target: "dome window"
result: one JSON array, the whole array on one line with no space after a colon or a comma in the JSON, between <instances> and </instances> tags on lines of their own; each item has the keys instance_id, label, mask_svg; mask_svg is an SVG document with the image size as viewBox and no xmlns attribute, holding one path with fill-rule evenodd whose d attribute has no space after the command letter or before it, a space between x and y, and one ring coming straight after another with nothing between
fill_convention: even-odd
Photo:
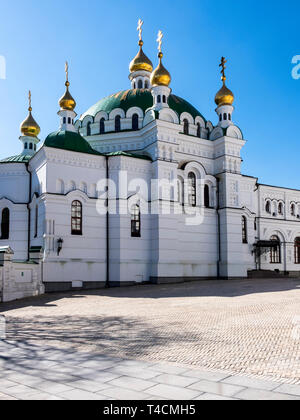
<instances>
[{"instance_id":1,"label":"dome window","mask_svg":"<svg viewBox=\"0 0 300 420\"><path fill-rule=\"evenodd\" d=\"M105 132L105 119L103 118L101 118L100 123L100 134L104 134Z\"/></svg>"},{"instance_id":2,"label":"dome window","mask_svg":"<svg viewBox=\"0 0 300 420\"><path fill-rule=\"evenodd\" d=\"M143 88L143 84L142 80L139 80L138 83L138 89L142 89Z\"/></svg>"},{"instance_id":3,"label":"dome window","mask_svg":"<svg viewBox=\"0 0 300 420\"><path fill-rule=\"evenodd\" d=\"M223 118L226 122L227 118L227 114L223 114Z\"/></svg>"},{"instance_id":4,"label":"dome window","mask_svg":"<svg viewBox=\"0 0 300 420\"><path fill-rule=\"evenodd\" d=\"M197 123L197 137L200 138L201 136L201 128L200 123Z\"/></svg>"},{"instance_id":5,"label":"dome window","mask_svg":"<svg viewBox=\"0 0 300 420\"><path fill-rule=\"evenodd\" d=\"M29 143L29 149L32 150L33 148L33 144L31 143Z\"/></svg>"},{"instance_id":6,"label":"dome window","mask_svg":"<svg viewBox=\"0 0 300 420\"><path fill-rule=\"evenodd\" d=\"M28 147L28 143L26 141L24 147L26 150Z\"/></svg>"},{"instance_id":7,"label":"dome window","mask_svg":"<svg viewBox=\"0 0 300 420\"><path fill-rule=\"evenodd\" d=\"M68 117L68 124L71 124L71 119L72 118Z\"/></svg>"},{"instance_id":8,"label":"dome window","mask_svg":"<svg viewBox=\"0 0 300 420\"><path fill-rule=\"evenodd\" d=\"M63 124L66 124L66 117L63 117Z\"/></svg>"},{"instance_id":9,"label":"dome window","mask_svg":"<svg viewBox=\"0 0 300 420\"><path fill-rule=\"evenodd\" d=\"M158 95L157 98L157 102L160 103L161 103L161 95Z\"/></svg>"},{"instance_id":10,"label":"dome window","mask_svg":"<svg viewBox=\"0 0 300 420\"><path fill-rule=\"evenodd\" d=\"M87 127L87 136L90 136L91 134L91 122L88 122Z\"/></svg>"},{"instance_id":11,"label":"dome window","mask_svg":"<svg viewBox=\"0 0 300 420\"><path fill-rule=\"evenodd\" d=\"M132 130L134 130L134 131L138 130L139 127L138 126L139 121L138 120L138 115L136 114L135 113L132 117Z\"/></svg>"},{"instance_id":12,"label":"dome window","mask_svg":"<svg viewBox=\"0 0 300 420\"><path fill-rule=\"evenodd\" d=\"M167 96L163 95L163 103L166 103L166 97Z\"/></svg>"},{"instance_id":13,"label":"dome window","mask_svg":"<svg viewBox=\"0 0 300 420\"><path fill-rule=\"evenodd\" d=\"M146 79L145 84L145 89L148 89L149 87L149 83Z\"/></svg>"},{"instance_id":14,"label":"dome window","mask_svg":"<svg viewBox=\"0 0 300 420\"><path fill-rule=\"evenodd\" d=\"M187 119L184 119L183 123L184 127L184 134L188 135L189 133L189 123Z\"/></svg>"},{"instance_id":15,"label":"dome window","mask_svg":"<svg viewBox=\"0 0 300 420\"><path fill-rule=\"evenodd\" d=\"M120 132L121 130L121 119L120 115L117 115L115 118L115 132Z\"/></svg>"}]
</instances>

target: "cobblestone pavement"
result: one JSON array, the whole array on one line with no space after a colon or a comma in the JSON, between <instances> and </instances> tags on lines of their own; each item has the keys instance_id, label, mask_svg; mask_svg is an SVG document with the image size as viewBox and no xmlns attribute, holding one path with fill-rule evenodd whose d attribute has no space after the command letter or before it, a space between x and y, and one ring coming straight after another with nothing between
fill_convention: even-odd
<instances>
[{"instance_id":1,"label":"cobblestone pavement","mask_svg":"<svg viewBox=\"0 0 300 420\"><path fill-rule=\"evenodd\" d=\"M237 380L241 385L232 382L236 387L259 379L276 381L286 387L300 385L300 280L279 279L269 280L215 281L196 282L177 285L144 286L65 294L47 295L8 304L0 304L0 312L6 316L7 338L16 352L22 350L27 354L20 357L20 363L29 363L31 350L46 346L59 352L89 354L92 363L96 354L111 358L132 359L134 364L141 360L152 364L163 363L180 365L180 369L194 369L199 373L209 371L226 377L240 375ZM194 384L185 385L190 391L217 394L209 382L198 385L196 390ZM45 359L45 367L49 361ZM164 381L173 381L169 378Z\"/></svg>"}]
</instances>

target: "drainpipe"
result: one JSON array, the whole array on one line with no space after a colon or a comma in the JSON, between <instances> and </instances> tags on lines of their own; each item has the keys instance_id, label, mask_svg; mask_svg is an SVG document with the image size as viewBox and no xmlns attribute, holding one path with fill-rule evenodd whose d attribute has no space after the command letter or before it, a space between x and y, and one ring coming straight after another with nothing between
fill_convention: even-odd
<instances>
[{"instance_id":1,"label":"drainpipe","mask_svg":"<svg viewBox=\"0 0 300 420\"><path fill-rule=\"evenodd\" d=\"M220 182L218 178L217 179L217 215L218 233L218 252L217 271L217 277L219 280L220 276L220 272L221 254L221 241L220 222L220 216L219 212L220 206L219 187L219 184Z\"/></svg>"},{"instance_id":2,"label":"drainpipe","mask_svg":"<svg viewBox=\"0 0 300 420\"><path fill-rule=\"evenodd\" d=\"M30 258L30 251L31 223L31 212L30 205L32 190L32 174L29 170L29 163L25 163L25 168L29 175L29 194L27 207L28 211L28 234L27 243L28 241L27 248L27 259L29 262Z\"/></svg>"},{"instance_id":3,"label":"drainpipe","mask_svg":"<svg viewBox=\"0 0 300 420\"><path fill-rule=\"evenodd\" d=\"M109 156L105 156L106 162L106 169L107 189L107 203L106 224L106 279L105 288L110 288L110 268L109 264L110 258L109 247L110 243L109 238L109 213L108 209L109 205L109 181L108 183L109 177Z\"/></svg>"}]
</instances>

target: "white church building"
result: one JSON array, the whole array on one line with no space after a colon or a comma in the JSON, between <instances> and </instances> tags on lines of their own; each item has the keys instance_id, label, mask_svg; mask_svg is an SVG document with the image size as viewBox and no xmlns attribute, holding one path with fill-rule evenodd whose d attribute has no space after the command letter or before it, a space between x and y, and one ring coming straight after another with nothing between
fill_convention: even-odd
<instances>
[{"instance_id":1,"label":"white church building","mask_svg":"<svg viewBox=\"0 0 300 420\"><path fill-rule=\"evenodd\" d=\"M77 119L76 103L69 91L68 67L65 93L59 102L60 129L48 135L42 145L38 148L40 128L33 117L30 94L29 115L21 125L21 140L23 149L19 155L3 159L0 163L0 215L1 221L0 244L0 267L8 260L16 272L15 281L32 276L32 267L38 268L40 281L47 292L136 284L148 282L159 283L190 281L200 279L239 278L272 272L283 277L300 275L300 191L259 184L257 178L243 175L241 154L245 141L241 131L234 121L234 95L226 86L225 67L226 60L222 57L222 85L215 98L217 119L215 123L208 121L192 104L174 94L170 87L171 76L162 63L161 32L158 39L159 45L158 65L154 70L152 63L144 53L140 21L139 30L139 52L130 64L129 85L127 89L100 100Z\"/></svg>"}]
</instances>

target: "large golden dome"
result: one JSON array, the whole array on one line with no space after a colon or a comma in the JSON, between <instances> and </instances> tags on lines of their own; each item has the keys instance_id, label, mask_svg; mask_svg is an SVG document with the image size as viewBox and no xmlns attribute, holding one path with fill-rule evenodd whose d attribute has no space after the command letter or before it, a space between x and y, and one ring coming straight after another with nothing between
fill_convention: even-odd
<instances>
[{"instance_id":1,"label":"large golden dome","mask_svg":"<svg viewBox=\"0 0 300 420\"><path fill-rule=\"evenodd\" d=\"M32 116L31 112L33 108L29 107L29 114L27 118L22 122L20 127L21 133L25 136L33 137L37 137L38 136L40 132L40 128L39 126Z\"/></svg>"},{"instance_id":2,"label":"large golden dome","mask_svg":"<svg viewBox=\"0 0 300 420\"><path fill-rule=\"evenodd\" d=\"M20 128L21 133L25 136L33 137L37 137L38 136L40 132L40 128L39 126L32 116L31 97L31 92L30 90L28 95L29 103L29 109L28 107L29 114L27 118L21 123Z\"/></svg>"},{"instance_id":3,"label":"large golden dome","mask_svg":"<svg viewBox=\"0 0 300 420\"><path fill-rule=\"evenodd\" d=\"M163 66L162 61L163 54L164 53L160 52L158 58L159 56L159 64L156 69L155 69L151 75L151 82L152 86L169 86L171 82L171 76L167 69Z\"/></svg>"},{"instance_id":4,"label":"large golden dome","mask_svg":"<svg viewBox=\"0 0 300 420\"><path fill-rule=\"evenodd\" d=\"M143 40L140 40L139 43L140 49L138 53L135 58L131 61L129 68L129 69L131 73L138 71L146 71L151 73L153 70L153 65L151 61L144 53L142 48L143 44Z\"/></svg>"},{"instance_id":5,"label":"large golden dome","mask_svg":"<svg viewBox=\"0 0 300 420\"><path fill-rule=\"evenodd\" d=\"M234 101L234 95L231 90L226 87L225 82L226 81L223 81L223 85L221 89L217 92L215 99L215 104L216 102L217 106L228 105L232 105Z\"/></svg>"},{"instance_id":6,"label":"large golden dome","mask_svg":"<svg viewBox=\"0 0 300 420\"><path fill-rule=\"evenodd\" d=\"M72 111L74 110L76 106L76 102L69 92L69 87L70 83L68 81L65 83L66 89L66 91L59 101L59 105L62 110L68 110Z\"/></svg>"}]
</instances>

